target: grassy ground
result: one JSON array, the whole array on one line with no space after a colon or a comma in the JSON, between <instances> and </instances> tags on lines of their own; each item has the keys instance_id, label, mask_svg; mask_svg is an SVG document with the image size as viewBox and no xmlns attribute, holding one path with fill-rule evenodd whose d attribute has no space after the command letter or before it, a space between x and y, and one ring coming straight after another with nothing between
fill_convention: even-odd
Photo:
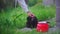
<instances>
[{"instance_id":1,"label":"grassy ground","mask_svg":"<svg viewBox=\"0 0 60 34\"><path fill-rule=\"evenodd\" d=\"M59 31L58 30L54 31L42 32L37 32L36 29L32 29L32 31L26 31L28 32L21 31L19 30L15 32L18 34L59 34Z\"/></svg>"}]
</instances>

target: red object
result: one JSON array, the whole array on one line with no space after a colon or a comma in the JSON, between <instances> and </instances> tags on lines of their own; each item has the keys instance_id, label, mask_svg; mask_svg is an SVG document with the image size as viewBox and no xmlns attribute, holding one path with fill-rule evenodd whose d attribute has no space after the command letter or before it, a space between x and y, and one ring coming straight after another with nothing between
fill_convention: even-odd
<instances>
[{"instance_id":1,"label":"red object","mask_svg":"<svg viewBox=\"0 0 60 34\"><path fill-rule=\"evenodd\" d=\"M37 31L40 32L47 32L49 28L49 27L48 23L38 23L37 26Z\"/></svg>"}]
</instances>

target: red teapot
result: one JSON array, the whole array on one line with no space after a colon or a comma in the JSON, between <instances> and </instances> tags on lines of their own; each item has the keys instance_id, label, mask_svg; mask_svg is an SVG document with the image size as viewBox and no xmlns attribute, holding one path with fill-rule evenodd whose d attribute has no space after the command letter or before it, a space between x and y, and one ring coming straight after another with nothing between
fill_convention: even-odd
<instances>
[{"instance_id":1,"label":"red teapot","mask_svg":"<svg viewBox=\"0 0 60 34\"><path fill-rule=\"evenodd\" d=\"M37 28L37 32L47 32L49 29L49 25L47 21L40 21L42 22L38 22L37 26L36 30Z\"/></svg>"}]
</instances>

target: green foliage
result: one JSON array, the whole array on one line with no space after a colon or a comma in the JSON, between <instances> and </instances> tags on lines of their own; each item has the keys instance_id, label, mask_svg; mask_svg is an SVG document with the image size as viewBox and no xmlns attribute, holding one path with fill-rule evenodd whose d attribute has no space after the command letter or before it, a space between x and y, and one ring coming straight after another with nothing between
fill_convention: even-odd
<instances>
[{"instance_id":1,"label":"green foliage","mask_svg":"<svg viewBox=\"0 0 60 34\"><path fill-rule=\"evenodd\" d=\"M30 8L32 9L29 9L33 12L38 19L39 20L47 20L52 18L55 17L55 11L56 13L55 7L44 7L43 5L39 4L36 5Z\"/></svg>"},{"instance_id":2,"label":"green foliage","mask_svg":"<svg viewBox=\"0 0 60 34\"><path fill-rule=\"evenodd\" d=\"M37 0L37 3L42 3L43 0Z\"/></svg>"},{"instance_id":3,"label":"green foliage","mask_svg":"<svg viewBox=\"0 0 60 34\"><path fill-rule=\"evenodd\" d=\"M5 13L0 13L0 34L11 34L9 33L13 34L13 33L15 29L14 30L15 26L14 28L12 24L11 26L11 23L8 19L7 21L8 18ZM2 15L1 16L1 14L2 14Z\"/></svg>"},{"instance_id":4,"label":"green foliage","mask_svg":"<svg viewBox=\"0 0 60 34\"><path fill-rule=\"evenodd\" d=\"M28 0L28 4L29 6L33 6L38 3L41 3L43 1L41 0Z\"/></svg>"},{"instance_id":5,"label":"green foliage","mask_svg":"<svg viewBox=\"0 0 60 34\"><path fill-rule=\"evenodd\" d=\"M56 16L55 18L52 18L48 21L51 23L49 23L51 28L56 26Z\"/></svg>"},{"instance_id":6,"label":"green foliage","mask_svg":"<svg viewBox=\"0 0 60 34\"><path fill-rule=\"evenodd\" d=\"M29 0L28 5L31 6L35 5L37 0Z\"/></svg>"},{"instance_id":7,"label":"green foliage","mask_svg":"<svg viewBox=\"0 0 60 34\"><path fill-rule=\"evenodd\" d=\"M10 9L5 10L7 11L6 12L0 13L0 28L1 34L7 33L8 31L8 34L16 34L16 28L20 28L20 29L24 27L25 27L26 23L27 14L19 7L16 8ZM33 12L40 22L41 19L42 20L47 20L52 18L55 17L55 7L46 7L40 4L37 4L29 8L31 11L32 12ZM36 32L34 29L32 32L27 32L25 33L35 34L35 31ZM50 23L53 27L55 25L53 21ZM21 33L18 32L18 34L24 34L20 32ZM41 34L40 33L36 33L37 34Z\"/></svg>"}]
</instances>

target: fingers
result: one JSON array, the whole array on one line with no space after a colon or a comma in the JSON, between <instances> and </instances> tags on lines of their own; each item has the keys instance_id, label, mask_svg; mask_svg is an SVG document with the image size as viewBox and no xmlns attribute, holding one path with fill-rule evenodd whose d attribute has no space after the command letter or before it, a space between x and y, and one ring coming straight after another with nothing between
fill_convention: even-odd
<instances>
[{"instance_id":1,"label":"fingers","mask_svg":"<svg viewBox=\"0 0 60 34\"><path fill-rule=\"evenodd\" d=\"M32 17L36 16L30 11L27 12L28 16Z\"/></svg>"}]
</instances>

